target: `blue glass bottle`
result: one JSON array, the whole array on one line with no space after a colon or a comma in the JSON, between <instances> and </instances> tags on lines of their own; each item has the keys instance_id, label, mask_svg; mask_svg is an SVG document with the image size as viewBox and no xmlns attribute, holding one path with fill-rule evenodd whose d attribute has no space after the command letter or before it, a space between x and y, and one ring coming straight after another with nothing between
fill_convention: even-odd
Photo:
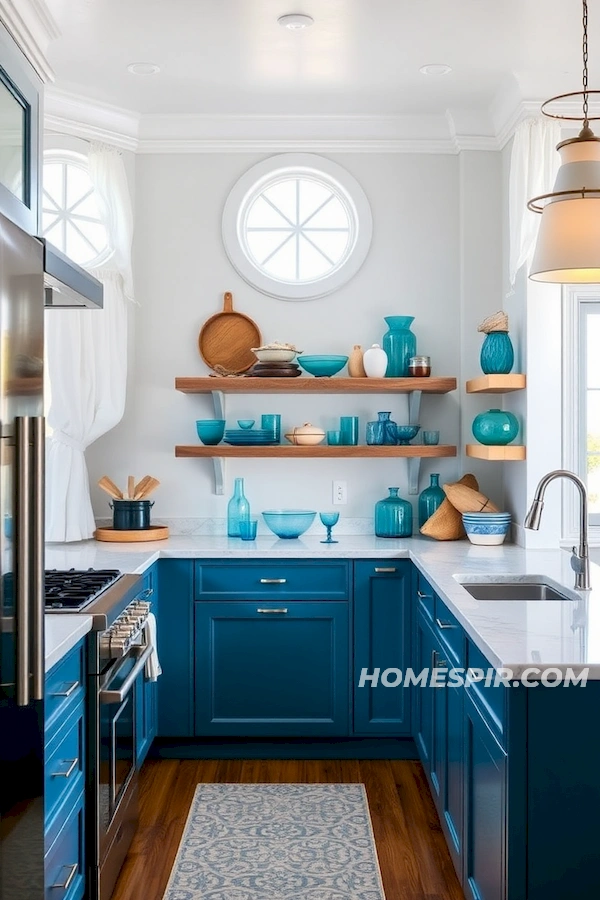
<instances>
[{"instance_id":1,"label":"blue glass bottle","mask_svg":"<svg viewBox=\"0 0 600 900\"><path fill-rule=\"evenodd\" d=\"M482 370L485 374L507 374L511 372L514 362L514 349L510 338L508 332L504 331L495 331L487 334L481 348L480 357L480 363Z\"/></svg>"},{"instance_id":2,"label":"blue glass bottle","mask_svg":"<svg viewBox=\"0 0 600 900\"><path fill-rule=\"evenodd\" d=\"M376 503L375 508L375 533L377 537L395 538L412 537L412 505L407 501L399 497L399 487L390 487L388 497Z\"/></svg>"},{"instance_id":3,"label":"blue glass bottle","mask_svg":"<svg viewBox=\"0 0 600 900\"><path fill-rule=\"evenodd\" d=\"M445 498L445 494L439 483L439 474L430 474L430 485L420 493L418 508L419 516L419 527L422 527L425 523L434 513L439 507Z\"/></svg>"},{"instance_id":4,"label":"blue glass bottle","mask_svg":"<svg viewBox=\"0 0 600 900\"><path fill-rule=\"evenodd\" d=\"M234 484L234 493L228 504L227 511L227 529L228 537L241 537L240 532L240 521L250 521L250 506L248 501L244 494L244 478L236 478Z\"/></svg>"},{"instance_id":5,"label":"blue glass bottle","mask_svg":"<svg viewBox=\"0 0 600 900\"><path fill-rule=\"evenodd\" d=\"M388 363L386 371L386 377L405 377L409 375L409 361L411 357L416 355L416 337L409 327L415 319L411 316L390 316L384 318L389 330L383 337L382 346L388 357Z\"/></svg>"}]
</instances>

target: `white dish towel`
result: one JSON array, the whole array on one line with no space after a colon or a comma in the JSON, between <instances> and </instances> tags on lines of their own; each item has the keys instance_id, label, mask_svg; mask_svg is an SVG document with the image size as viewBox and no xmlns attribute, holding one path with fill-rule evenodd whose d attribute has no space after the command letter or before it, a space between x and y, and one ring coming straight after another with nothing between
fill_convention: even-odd
<instances>
[{"instance_id":1,"label":"white dish towel","mask_svg":"<svg viewBox=\"0 0 600 900\"><path fill-rule=\"evenodd\" d=\"M160 665L157 650L157 640L156 633L157 631L156 618L153 613L149 613L145 625L145 642L147 646L153 646L153 651L145 665L145 679L154 683L162 673L162 669Z\"/></svg>"}]
</instances>

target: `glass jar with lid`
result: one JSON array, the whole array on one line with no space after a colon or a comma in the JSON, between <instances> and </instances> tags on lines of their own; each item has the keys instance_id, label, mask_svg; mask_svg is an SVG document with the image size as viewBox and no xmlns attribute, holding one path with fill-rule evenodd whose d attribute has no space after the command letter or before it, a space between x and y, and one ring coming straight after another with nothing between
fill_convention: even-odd
<instances>
[{"instance_id":1,"label":"glass jar with lid","mask_svg":"<svg viewBox=\"0 0 600 900\"><path fill-rule=\"evenodd\" d=\"M413 377L429 377L431 373L431 361L429 356L412 356L409 361L409 375Z\"/></svg>"}]
</instances>

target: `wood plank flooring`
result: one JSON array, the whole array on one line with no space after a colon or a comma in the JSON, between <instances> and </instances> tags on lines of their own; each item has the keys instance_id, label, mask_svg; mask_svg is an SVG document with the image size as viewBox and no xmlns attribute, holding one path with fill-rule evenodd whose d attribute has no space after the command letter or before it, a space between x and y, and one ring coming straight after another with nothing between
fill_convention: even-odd
<instances>
[{"instance_id":1,"label":"wood plank flooring","mask_svg":"<svg viewBox=\"0 0 600 900\"><path fill-rule=\"evenodd\" d=\"M314 783L363 782L366 787L382 876L387 900L465 900L453 868L421 765L417 762L409 761L215 760L148 760L141 772L140 826L123 868L112 900L162 900L196 786L200 782L293 783Z\"/></svg>"}]
</instances>

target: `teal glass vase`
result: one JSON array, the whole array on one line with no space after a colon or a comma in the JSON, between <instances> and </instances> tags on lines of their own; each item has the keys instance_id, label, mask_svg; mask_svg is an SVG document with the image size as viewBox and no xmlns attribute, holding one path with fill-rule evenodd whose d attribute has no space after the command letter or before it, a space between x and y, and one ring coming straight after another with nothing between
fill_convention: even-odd
<instances>
[{"instance_id":1,"label":"teal glass vase","mask_svg":"<svg viewBox=\"0 0 600 900\"><path fill-rule=\"evenodd\" d=\"M390 486L388 497L376 503L375 508L375 533L377 537L392 538L412 537L412 504L399 496L399 488Z\"/></svg>"},{"instance_id":2,"label":"teal glass vase","mask_svg":"<svg viewBox=\"0 0 600 900\"><path fill-rule=\"evenodd\" d=\"M495 331L487 334L481 348L480 357L480 363L482 370L485 374L507 374L511 372L514 364L514 349L510 338L508 332L504 331Z\"/></svg>"},{"instance_id":3,"label":"teal glass vase","mask_svg":"<svg viewBox=\"0 0 600 900\"><path fill-rule=\"evenodd\" d=\"M497 409L492 409L475 417L472 424L472 432L477 441L484 445L507 445L515 439L519 432L519 421L513 413Z\"/></svg>"},{"instance_id":4,"label":"teal glass vase","mask_svg":"<svg viewBox=\"0 0 600 900\"><path fill-rule=\"evenodd\" d=\"M418 505L419 527L422 527L425 523L435 512L439 507L445 498L445 494L439 483L439 474L430 474L430 485L420 493Z\"/></svg>"},{"instance_id":5,"label":"teal glass vase","mask_svg":"<svg viewBox=\"0 0 600 900\"><path fill-rule=\"evenodd\" d=\"M382 339L382 346L388 357L388 363L386 371L386 377L404 377L409 376L409 361L411 357L416 355L416 337L409 327L415 319L411 316L390 316L383 318L389 329Z\"/></svg>"},{"instance_id":6,"label":"teal glass vase","mask_svg":"<svg viewBox=\"0 0 600 900\"><path fill-rule=\"evenodd\" d=\"M232 537L240 538L240 521L250 522L250 505L244 494L244 478L236 478L234 484L234 492L228 504L227 511L227 531L228 537Z\"/></svg>"}]
</instances>

